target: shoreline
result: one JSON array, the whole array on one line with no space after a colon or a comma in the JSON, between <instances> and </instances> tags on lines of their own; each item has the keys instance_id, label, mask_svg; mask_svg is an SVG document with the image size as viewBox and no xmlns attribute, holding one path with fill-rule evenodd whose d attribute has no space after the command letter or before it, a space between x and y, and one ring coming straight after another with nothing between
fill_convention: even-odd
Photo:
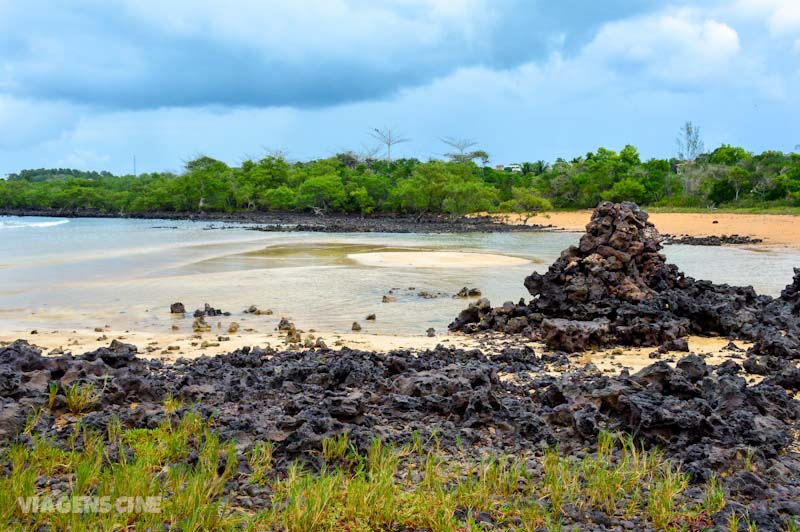
<instances>
[{"instance_id":1,"label":"shoreline","mask_svg":"<svg viewBox=\"0 0 800 532\"><path fill-rule=\"evenodd\" d=\"M486 498L483 480L476 484L473 468L485 463L486 477L504 478L485 514L495 529L516 530L522 516L503 517L522 488L554 484L547 498L532 488L520 497L562 517L560 489L574 485L575 510L562 515L579 528L601 520L615 529L651 529L646 512L665 480L656 477L646 501L620 485L613 490L622 499L602 508L592 502L624 464L641 464L630 471L631 487L656 474L678 479L664 523L694 523L695 512L712 525L724 522L723 507L759 516L759 528L774 530L796 511L800 491L798 443L800 374L795 357L782 351L796 350L796 305L800 305L800 271L779 299L749 297L750 291L690 280L658 291L669 305L623 302L618 287L677 279L644 219L634 228L627 206L602 205L581 242L585 257L573 245L544 274L532 273L523 283L535 300L492 307L487 299L458 298L461 312L449 328L471 334L428 329L427 336L370 333L362 318L338 333L308 327L323 319L298 319L252 305L239 312L227 312L207 305L193 313L181 303L144 309L153 319L121 322L99 318L98 327L46 329L54 323L44 315L35 334L21 322L0 338L0 434L26 442L35 437L53 448L34 447L26 460L47 483L38 494L67 493L85 467L56 468L57 449L72 444L80 426L99 429L96 436L84 430L85 463L128 442L137 459L154 455L153 482L160 482L165 461L156 452L164 448L176 464L192 460L193 449L173 445L213 425L195 454L219 483L216 496L246 513L282 505L276 482L295 483L295 463L310 464L324 487L335 481L342 500L349 499L348 481L361 498L365 481L348 463L391 464L380 481L400 500L440 476L439 486L458 484L445 515L457 530L462 521L456 501L465 486L476 486L468 501ZM490 263L492 279L512 258L484 254L370 251L359 247L362 263L404 265ZM598 313L628 305L628 323L577 316L566 295L575 286L586 286ZM245 289L242 270L201 278L205 292ZM329 312L354 313L323 286L316 293L335 303ZM106 471L117 470L120 487L141 475L110 464ZM179 477L177 483L162 490L166 500L190 489ZM245 293L250 297L269 295L262 280ZM634 235L616 249L610 235ZM20 486L24 469L11 465ZM777 333L772 324L785 324L786 336ZM447 459L447 472L439 473L438 461ZM566 287L562 281L575 278L579 284ZM340 468L327 477L327 465ZM276 289L290 291L285 281Z\"/></svg>"},{"instance_id":2,"label":"shoreline","mask_svg":"<svg viewBox=\"0 0 800 532\"><path fill-rule=\"evenodd\" d=\"M370 233L465 233L544 232L560 231L582 233L591 216L591 210L561 211L546 212L528 220L528 225L522 225L522 215L505 213L477 213L453 218L445 216L416 216L384 214L362 216L350 214L317 215L306 213L239 212L231 213L187 213L165 212L135 213L110 213L87 210L59 210L0 209L0 216L26 216L79 218L160 220L227 223L252 225L249 230L269 232ZM757 248L800 248L800 233L794 229L800 217L789 214L761 214L718 212L650 212L650 219L669 240L686 245L724 245L751 246Z\"/></svg>"},{"instance_id":3,"label":"shoreline","mask_svg":"<svg viewBox=\"0 0 800 532\"><path fill-rule=\"evenodd\" d=\"M298 231L336 233L447 233L492 232L531 232L557 230L551 225L526 225L505 223L492 216L472 216L450 217L443 215L416 216L385 214L363 216L351 214L335 214L317 215L306 213L280 213L258 212L212 213L151 212L147 213L110 213L88 210L66 210L56 209L40 210L18 209L0 209L0 216L29 216L75 218L125 219L188 221L252 224L251 230L270 232Z\"/></svg>"},{"instance_id":4,"label":"shoreline","mask_svg":"<svg viewBox=\"0 0 800 532\"><path fill-rule=\"evenodd\" d=\"M697 213L673 212L650 212L645 208L649 215L649 221L653 222L662 235L670 234L672 238L689 237L716 237L737 235L764 241L756 244L745 244L759 247L783 247L800 248L800 232L795 228L800 221L799 216L784 214L744 214L719 212ZM592 210L556 211L544 213L532 219L533 223L544 223L551 224L561 230L582 233L591 217ZM495 215L507 217L509 223L521 223L517 215Z\"/></svg>"}]
</instances>

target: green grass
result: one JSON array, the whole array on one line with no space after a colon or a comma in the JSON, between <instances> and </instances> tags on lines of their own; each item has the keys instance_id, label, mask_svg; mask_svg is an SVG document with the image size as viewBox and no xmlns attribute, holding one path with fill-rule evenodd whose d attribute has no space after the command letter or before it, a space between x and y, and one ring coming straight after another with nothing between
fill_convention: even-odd
<instances>
[{"instance_id":1,"label":"green grass","mask_svg":"<svg viewBox=\"0 0 800 532\"><path fill-rule=\"evenodd\" d=\"M103 433L76 425L65 447L34 434L27 445L13 444L3 450L0 463L10 473L0 478L0 527L5 529L112 530L281 530L291 532L366 531L391 531L401 527L442 532L481 531L487 528L474 520L478 512L488 512L500 528L524 531L574 529L566 517L570 512L595 510L626 518L642 516L659 530L680 530L682 519L711 514L725 505L724 494L716 478L707 484L702 508L690 508L680 497L688 482L687 477L659 451L644 451L632 438L600 433L596 451L581 459L563 456L556 447L539 456L487 456L472 459L458 451L444 456L435 437L424 443L418 433L406 447L396 447L375 439L364 454L359 454L346 433L324 441L320 453L322 468L311 472L296 462L281 472L274 470L273 442L257 442L240 455L232 442L222 442L213 429L213 420L204 420L192 409L181 417L169 416L155 429L124 429L116 419ZM64 479L67 483L66 496L162 497L159 513L23 513L16 497L49 494L52 489L35 481L40 477ZM236 507L230 481L264 487L271 496L271 504L254 512ZM166 405L173 413L179 406L171 397Z\"/></svg>"},{"instance_id":2,"label":"green grass","mask_svg":"<svg viewBox=\"0 0 800 532\"><path fill-rule=\"evenodd\" d=\"M65 390L65 399L67 410L74 414L79 414L91 411L99 402L101 398L100 393L92 383L83 383L75 382ZM49 393L53 394L52 388Z\"/></svg>"}]
</instances>

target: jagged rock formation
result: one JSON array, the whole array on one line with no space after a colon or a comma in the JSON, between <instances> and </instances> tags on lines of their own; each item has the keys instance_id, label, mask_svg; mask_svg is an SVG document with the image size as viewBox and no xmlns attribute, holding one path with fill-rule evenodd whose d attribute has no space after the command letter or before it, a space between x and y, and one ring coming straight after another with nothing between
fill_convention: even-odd
<instances>
[{"instance_id":1,"label":"jagged rock formation","mask_svg":"<svg viewBox=\"0 0 800 532\"><path fill-rule=\"evenodd\" d=\"M23 340L0 349L0 452L8 443L30 443L30 436L21 433L32 410L46 405L34 426L36 434L65 446L77 424L104 433L114 418L127 428L153 427L194 408L203 418L213 414L220 438L237 442L240 462L246 463L246 451L259 440L274 442L275 467L284 470L295 458L319 467L321 439L345 433L362 454L375 436L398 445L409 444L416 429L426 442L436 433L442 449L477 458L483 453L518 454L558 443L563 453L585 452L602 429L630 433L645 445L658 445L698 481L716 474L738 509L744 506L762 530L787 530L782 522L800 508L800 459L790 446L800 418L800 403L773 382L748 383L733 360L713 368L697 355L687 355L673 368L661 361L631 375L606 375L589 365L555 376L547 360L566 357L537 356L530 348L508 348L494 355L443 347L421 352L397 351L387 354L348 350L313 349L283 352L244 348L222 356L178 360L173 366L137 357L135 346L119 343L81 355L46 356ZM98 402L80 416L69 415L64 391L77 382L93 384L98 393ZM175 414L163 406L166 397L179 398L184 406ZM239 487L229 486L231 497L245 496ZM742 481L758 491L736 491ZM753 472L742 465L750 452ZM51 403L49 393L51 383L58 390Z\"/></svg>"},{"instance_id":2,"label":"jagged rock formation","mask_svg":"<svg viewBox=\"0 0 800 532\"><path fill-rule=\"evenodd\" d=\"M785 287L785 288L781 293L781 299L789 305L793 314L800 317L800 268L794 268L794 275L793 282Z\"/></svg>"},{"instance_id":3,"label":"jagged rock formation","mask_svg":"<svg viewBox=\"0 0 800 532\"><path fill-rule=\"evenodd\" d=\"M525 286L534 298L530 302L508 303L494 310L486 299L473 303L450 325L451 329L472 333L484 330L496 330L508 333L522 332L545 341L551 348L574 351L607 344L656 346L683 336L716 334L753 340L774 337L774 329L797 330L800 278L784 291L783 300L756 294L752 287L732 287L686 277L660 253L661 237L646 213L635 204L603 202L596 208L578 246L569 246L544 274L534 273L525 279Z\"/></svg>"}]
</instances>

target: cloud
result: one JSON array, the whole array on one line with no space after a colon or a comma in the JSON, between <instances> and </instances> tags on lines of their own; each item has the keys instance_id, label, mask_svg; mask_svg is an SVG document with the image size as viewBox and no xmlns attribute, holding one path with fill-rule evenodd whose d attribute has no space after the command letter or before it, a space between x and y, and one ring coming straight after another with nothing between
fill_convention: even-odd
<instances>
[{"instance_id":1,"label":"cloud","mask_svg":"<svg viewBox=\"0 0 800 532\"><path fill-rule=\"evenodd\" d=\"M76 106L61 102L42 102L11 97L0 94L0 149L15 149L55 138L72 128L81 115L81 109Z\"/></svg>"},{"instance_id":2,"label":"cloud","mask_svg":"<svg viewBox=\"0 0 800 532\"><path fill-rule=\"evenodd\" d=\"M763 18L766 22L769 29L772 34L777 36L794 35L800 34L800 3L796 0L739 0L735 7L736 11Z\"/></svg>"},{"instance_id":3,"label":"cloud","mask_svg":"<svg viewBox=\"0 0 800 532\"><path fill-rule=\"evenodd\" d=\"M93 0L75 0L68 11L55 2L36 24L22 19L18 2L0 2L0 174L30 167L65 165L130 173L135 153L139 172L180 169L183 162L202 152L234 164L274 148L287 149L293 159L323 157L373 143L366 133L372 126L393 125L412 140L398 147L397 156L437 157L447 149L437 139L448 135L475 139L499 162L573 157L602 145L617 150L627 143L636 143L644 157L674 155L674 138L680 124L689 118L700 125L709 148L726 141L752 150L791 149L800 137L800 125L786 118L800 115L800 71L797 62L800 35L778 34L769 29L778 1L769 9L718 2L666 6L624 1L572 3L540 2L504 0L331 0L320 5L317 18L289 3L252 3L240 0L231 8L209 0L196 0L196 12L178 0L161 7L152 0L117 2L110 8Z\"/></svg>"},{"instance_id":4,"label":"cloud","mask_svg":"<svg viewBox=\"0 0 800 532\"><path fill-rule=\"evenodd\" d=\"M589 62L593 61L602 62L620 69L634 70L638 75L667 84L696 86L718 77L728 69L741 50L737 31L727 24L713 19L695 20L690 12L678 12L653 15L611 23L605 26L583 52L584 59Z\"/></svg>"},{"instance_id":5,"label":"cloud","mask_svg":"<svg viewBox=\"0 0 800 532\"><path fill-rule=\"evenodd\" d=\"M653 5L653 1L613 0L598 6L590 2L579 10L569 9L559 3L516 0L307 0L303 2L241 0L222 3L209 0L178 0L167 2L152 0L82 0L65 4L33 0L25 3L4 3L0 27L0 91L19 97L65 101L114 109L141 109L219 105L319 107L363 100L387 98L404 88L419 86L468 66L508 68L549 55L555 46L567 53L579 49L603 22L636 13Z\"/></svg>"}]
</instances>

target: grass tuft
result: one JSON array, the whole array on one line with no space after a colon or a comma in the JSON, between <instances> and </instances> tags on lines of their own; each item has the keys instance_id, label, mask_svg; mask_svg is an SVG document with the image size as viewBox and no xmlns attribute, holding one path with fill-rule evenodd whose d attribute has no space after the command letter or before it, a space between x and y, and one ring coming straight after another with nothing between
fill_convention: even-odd
<instances>
[{"instance_id":1,"label":"grass tuft","mask_svg":"<svg viewBox=\"0 0 800 532\"><path fill-rule=\"evenodd\" d=\"M101 398L99 393L94 384L90 383L82 383L76 382L66 389L65 399L67 410L74 414L79 414L91 411L99 402Z\"/></svg>"}]
</instances>

